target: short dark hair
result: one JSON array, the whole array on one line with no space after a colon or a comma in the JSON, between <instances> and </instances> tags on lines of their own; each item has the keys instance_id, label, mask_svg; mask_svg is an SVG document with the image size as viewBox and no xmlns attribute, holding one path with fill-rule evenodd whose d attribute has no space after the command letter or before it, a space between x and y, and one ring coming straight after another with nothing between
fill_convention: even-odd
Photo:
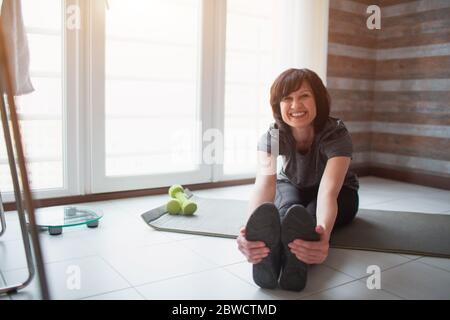
<instances>
[{"instance_id":1,"label":"short dark hair","mask_svg":"<svg viewBox=\"0 0 450 320\"><path fill-rule=\"evenodd\" d=\"M290 126L283 121L281 111L280 103L282 99L300 88L305 80L309 84L313 92L316 106L316 117L313 122L314 130L316 133L321 131L325 125L329 117L331 100L329 93L319 76L313 71L305 68L303 69L295 69L291 68L280 74L275 80L270 89L270 102L272 109L273 116L277 125L287 142L293 142L293 138Z\"/></svg>"}]
</instances>

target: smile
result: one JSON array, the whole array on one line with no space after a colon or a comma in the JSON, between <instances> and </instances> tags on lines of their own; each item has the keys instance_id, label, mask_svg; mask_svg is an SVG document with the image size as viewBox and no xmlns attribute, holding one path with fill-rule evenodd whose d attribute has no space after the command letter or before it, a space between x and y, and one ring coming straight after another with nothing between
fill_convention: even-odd
<instances>
[{"instance_id":1,"label":"smile","mask_svg":"<svg viewBox=\"0 0 450 320\"><path fill-rule=\"evenodd\" d=\"M292 112L294 113L290 113L290 116L294 118L301 118L305 116L306 116L307 112Z\"/></svg>"}]
</instances>

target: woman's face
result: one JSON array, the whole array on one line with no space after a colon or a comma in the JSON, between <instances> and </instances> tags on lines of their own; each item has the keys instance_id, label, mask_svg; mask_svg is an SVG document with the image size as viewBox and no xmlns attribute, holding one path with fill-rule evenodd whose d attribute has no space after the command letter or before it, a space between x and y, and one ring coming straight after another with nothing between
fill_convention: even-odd
<instances>
[{"instance_id":1,"label":"woman's face","mask_svg":"<svg viewBox=\"0 0 450 320\"><path fill-rule=\"evenodd\" d=\"M280 103L281 111L282 118L285 123L292 127L299 128L304 128L312 125L314 120L316 116L316 106L314 96L311 88L307 81L304 81L300 88L296 91L292 92L288 95L283 98Z\"/></svg>"}]
</instances>

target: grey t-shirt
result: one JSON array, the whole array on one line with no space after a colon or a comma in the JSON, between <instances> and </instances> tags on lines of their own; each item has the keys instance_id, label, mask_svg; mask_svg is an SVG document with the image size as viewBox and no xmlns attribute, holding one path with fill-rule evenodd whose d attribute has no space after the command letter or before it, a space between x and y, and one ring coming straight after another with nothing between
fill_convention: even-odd
<instances>
[{"instance_id":1,"label":"grey t-shirt","mask_svg":"<svg viewBox=\"0 0 450 320\"><path fill-rule=\"evenodd\" d=\"M271 146L279 141L279 155L282 155L283 163L282 169L277 178L283 180L288 180L300 189L306 189L318 187L328 159L339 156L352 157L353 147L350 135L344 124L340 119L329 117L324 127L320 132L315 134L314 140L308 152L303 154L284 144L282 139L278 139L279 132L273 123L267 132L260 138L257 150L271 153ZM349 170L346 175L343 185L358 191L359 185L357 176Z\"/></svg>"}]
</instances>

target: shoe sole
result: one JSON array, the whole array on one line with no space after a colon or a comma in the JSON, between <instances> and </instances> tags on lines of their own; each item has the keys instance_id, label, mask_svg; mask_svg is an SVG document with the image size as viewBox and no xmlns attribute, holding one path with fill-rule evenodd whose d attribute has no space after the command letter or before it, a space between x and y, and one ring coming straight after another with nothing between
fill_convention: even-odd
<instances>
[{"instance_id":1,"label":"shoe sole","mask_svg":"<svg viewBox=\"0 0 450 320\"><path fill-rule=\"evenodd\" d=\"M270 250L270 252L259 264L253 264L253 279L256 284L262 288L273 289L277 287L279 270L278 271L274 269L274 265L275 253L278 248L280 240L280 233L281 227L279 215L277 208L271 203L264 203L254 211L248 220L246 227L246 239L249 241L263 241Z\"/></svg>"},{"instance_id":2,"label":"shoe sole","mask_svg":"<svg viewBox=\"0 0 450 320\"><path fill-rule=\"evenodd\" d=\"M307 264L299 260L290 250L288 246L289 243L296 239L300 239L308 241L315 241L319 240L319 236L315 231L315 224L313 219L304 207L297 205L293 205L288 211L281 225L281 242L282 242L285 261L280 279L280 287L286 290L295 291L302 291L306 285L307 275Z\"/></svg>"}]
</instances>

